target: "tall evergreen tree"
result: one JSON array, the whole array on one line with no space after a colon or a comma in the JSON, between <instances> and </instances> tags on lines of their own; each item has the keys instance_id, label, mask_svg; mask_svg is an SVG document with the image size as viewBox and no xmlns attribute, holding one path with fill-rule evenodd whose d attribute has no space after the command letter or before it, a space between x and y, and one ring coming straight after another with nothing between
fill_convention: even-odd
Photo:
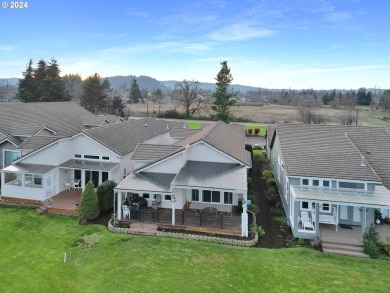
<instances>
[{"instance_id":1,"label":"tall evergreen tree","mask_svg":"<svg viewBox=\"0 0 390 293\"><path fill-rule=\"evenodd\" d=\"M85 186L85 188L80 201L79 210L79 216L81 221L86 220L92 220L98 217L100 213L100 209L98 201L98 198L95 191L94 186L92 181L89 181Z\"/></svg>"},{"instance_id":2,"label":"tall evergreen tree","mask_svg":"<svg viewBox=\"0 0 390 293\"><path fill-rule=\"evenodd\" d=\"M214 101L212 108L217 113L216 115L217 119L228 123L232 120L232 115L230 112L230 108L236 104L236 99L235 101L236 94L229 87L233 79L233 78L230 72L230 69L227 64L227 61L223 61L221 64L221 68L215 79L216 79L216 83L217 87L215 92L213 93Z\"/></svg>"},{"instance_id":3,"label":"tall evergreen tree","mask_svg":"<svg viewBox=\"0 0 390 293\"><path fill-rule=\"evenodd\" d=\"M44 101L49 102L65 101L69 101L70 97L66 90L64 80L60 76L60 69L56 59L52 58L49 63L46 70L47 75L46 77L45 88L46 92Z\"/></svg>"},{"instance_id":4,"label":"tall evergreen tree","mask_svg":"<svg viewBox=\"0 0 390 293\"><path fill-rule=\"evenodd\" d=\"M116 116L124 117L125 115L124 110L126 106L123 102L122 98L119 96L114 96L110 104L110 107L109 114L118 115Z\"/></svg>"},{"instance_id":5,"label":"tall evergreen tree","mask_svg":"<svg viewBox=\"0 0 390 293\"><path fill-rule=\"evenodd\" d=\"M64 79L65 89L71 98L69 99L75 100L79 102L82 91L83 81L80 75L78 74L68 74L62 77L63 81Z\"/></svg>"},{"instance_id":6,"label":"tall evergreen tree","mask_svg":"<svg viewBox=\"0 0 390 293\"><path fill-rule=\"evenodd\" d=\"M38 62L36 70L32 66L34 62L30 59L27 69L23 74L23 78L19 82L19 97L24 102L41 102L64 101L69 101L69 96L65 88L64 80L60 76L60 69L57 61L53 58L48 64L42 59Z\"/></svg>"},{"instance_id":7,"label":"tall evergreen tree","mask_svg":"<svg viewBox=\"0 0 390 293\"><path fill-rule=\"evenodd\" d=\"M142 99L142 95L138 85L136 79L133 79L129 95L129 102L132 103L139 103Z\"/></svg>"},{"instance_id":8,"label":"tall evergreen tree","mask_svg":"<svg viewBox=\"0 0 390 293\"><path fill-rule=\"evenodd\" d=\"M34 78L34 70L32 66L33 65L33 61L34 60L30 59L25 72L23 72L23 78L19 80L18 94L21 101L24 102L35 102L37 101L36 97L34 93L36 80Z\"/></svg>"},{"instance_id":9,"label":"tall evergreen tree","mask_svg":"<svg viewBox=\"0 0 390 293\"><path fill-rule=\"evenodd\" d=\"M109 103L109 97L111 86L107 78L102 80L99 74L95 73L87 78L84 82L81 96L80 101L81 106L93 113L98 114L98 113L107 112L108 107Z\"/></svg>"}]
</instances>

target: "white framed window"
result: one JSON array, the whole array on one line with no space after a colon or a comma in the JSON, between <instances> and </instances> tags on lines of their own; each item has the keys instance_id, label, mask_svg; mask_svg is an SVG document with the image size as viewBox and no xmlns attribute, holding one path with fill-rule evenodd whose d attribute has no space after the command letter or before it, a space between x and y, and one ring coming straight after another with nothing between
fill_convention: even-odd
<instances>
[{"instance_id":1,"label":"white framed window","mask_svg":"<svg viewBox=\"0 0 390 293\"><path fill-rule=\"evenodd\" d=\"M301 210L309 210L309 202L307 201L301 201Z\"/></svg>"},{"instance_id":2,"label":"white framed window","mask_svg":"<svg viewBox=\"0 0 390 293\"><path fill-rule=\"evenodd\" d=\"M74 154L74 157L77 158L82 158L81 154Z\"/></svg>"},{"instance_id":3,"label":"white framed window","mask_svg":"<svg viewBox=\"0 0 390 293\"><path fill-rule=\"evenodd\" d=\"M320 212L327 213L331 213L331 205L327 203L324 203L320 205Z\"/></svg>"},{"instance_id":4,"label":"white framed window","mask_svg":"<svg viewBox=\"0 0 390 293\"><path fill-rule=\"evenodd\" d=\"M315 186L319 186L320 182L318 179L313 179L312 181L312 185Z\"/></svg>"},{"instance_id":5,"label":"white framed window","mask_svg":"<svg viewBox=\"0 0 390 293\"><path fill-rule=\"evenodd\" d=\"M330 181L328 180L323 180L322 182L322 186L325 187L330 187Z\"/></svg>"},{"instance_id":6,"label":"white framed window","mask_svg":"<svg viewBox=\"0 0 390 293\"><path fill-rule=\"evenodd\" d=\"M199 202L200 201L199 194L199 190L196 189L192 189L191 192L191 201Z\"/></svg>"},{"instance_id":7,"label":"white framed window","mask_svg":"<svg viewBox=\"0 0 390 293\"><path fill-rule=\"evenodd\" d=\"M25 186L30 187L43 187L43 184L42 175L32 174L25 174L24 178L25 182L24 181Z\"/></svg>"},{"instance_id":8,"label":"white framed window","mask_svg":"<svg viewBox=\"0 0 390 293\"><path fill-rule=\"evenodd\" d=\"M101 159L100 158L99 156L95 155L84 155L84 159L97 160Z\"/></svg>"},{"instance_id":9,"label":"white framed window","mask_svg":"<svg viewBox=\"0 0 390 293\"><path fill-rule=\"evenodd\" d=\"M309 184L309 179L302 179L302 185L304 185L308 186Z\"/></svg>"},{"instance_id":10,"label":"white framed window","mask_svg":"<svg viewBox=\"0 0 390 293\"><path fill-rule=\"evenodd\" d=\"M143 193L143 198L148 199L150 198L150 194L146 193Z\"/></svg>"},{"instance_id":11,"label":"white framed window","mask_svg":"<svg viewBox=\"0 0 390 293\"><path fill-rule=\"evenodd\" d=\"M19 159L17 158L21 157L21 152L19 151L9 150L5 150L4 148L3 153L3 163L2 161L3 167L5 167L10 166L14 160Z\"/></svg>"},{"instance_id":12,"label":"white framed window","mask_svg":"<svg viewBox=\"0 0 390 293\"><path fill-rule=\"evenodd\" d=\"M171 201L171 195L169 194L167 194L164 196L164 200L167 201Z\"/></svg>"},{"instance_id":13,"label":"white framed window","mask_svg":"<svg viewBox=\"0 0 390 293\"><path fill-rule=\"evenodd\" d=\"M224 192L224 204L232 204L233 200L233 193L231 192Z\"/></svg>"},{"instance_id":14,"label":"white framed window","mask_svg":"<svg viewBox=\"0 0 390 293\"><path fill-rule=\"evenodd\" d=\"M355 182L339 181L338 183L338 187L341 188L358 189L366 189L365 185L367 184L363 183Z\"/></svg>"}]
</instances>

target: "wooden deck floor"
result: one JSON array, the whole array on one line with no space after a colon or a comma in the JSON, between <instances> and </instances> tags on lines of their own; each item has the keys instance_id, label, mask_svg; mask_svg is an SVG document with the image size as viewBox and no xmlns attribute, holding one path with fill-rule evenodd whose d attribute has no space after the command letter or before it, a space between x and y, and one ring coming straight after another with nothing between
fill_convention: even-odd
<instances>
[{"instance_id":1,"label":"wooden deck floor","mask_svg":"<svg viewBox=\"0 0 390 293\"><path fill-rule=\"evenodd\" d=\"M320 230L321 240L324 241L343 243L353 244L360 245L362 244L361 237L361 226L352 226L352 229L344 229L339 227L336 232L334 225L328 225L320 224ZM379 233L382 241L386 241L386 237L390 237L390 225L376 225L376 229ZM368 231L368 228L365 229Z\"/></svg>"},{"instance_id":2,"label":"wooden deck floor","mask_svg":"<svg viewBox=\"0 0 390 293\"><path fill-rule=\"evenodd\" d=\"M71 211L75 211L77 210L75 205L79 203L81 198L82 192L81 190L74 190L70 191L64 191L56 195L51 198L52 200L50 208L47 201L43 202L42 202L44 206L50 209L66 210Z\"/></svg>"}]
</instances>

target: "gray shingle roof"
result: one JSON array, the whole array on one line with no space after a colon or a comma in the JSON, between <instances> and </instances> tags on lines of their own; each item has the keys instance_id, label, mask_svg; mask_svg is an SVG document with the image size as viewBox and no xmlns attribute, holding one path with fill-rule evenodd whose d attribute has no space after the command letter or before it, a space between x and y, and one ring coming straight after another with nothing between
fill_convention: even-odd
<instances>
[{"instance_id":1,"label":"gray shingle roof","mask_svg":"<svg viewBox=\"0 0 390 293\"><path fill-rule=\"evenodd\" d=\"M45 103L1 103L0 108L0 131L9 136L15 143L19 144L21 142L12 138L12 127L16 125L24 125L28 128L30 127L26 125L33 125L35 129L35 125L45 126L56 132L56 135L61 137L73 135L84 129L81 119L82 116L90 117L94 117L95 115L89 112L74 102L47 102Z\"/></svg>"},{"instance_id":2,"label":"gray shingle roof","mask_svg":"<svg viewBox=\"0 0 390 293\"><path fill-rule=\"evenodd\" d=\"M185 186L209 188L237 190L241 190L245 191L247 189L246 168L239 164L218 163L212 162L187 161L171 184L177 186Z\"/></svg>"},{"instance_id":3,"label":"gray shingle roof","mask_svg":"<svg viewBox=\"0 0 390 293\"><path fill-rule=\"evenodd\" d=\"M171 137L178 138L182 138L180 139L186 138L192 135L201 131L201 129L196 129L180 128L176 128L171 131Z\"/></svg>"},{"instance_id":4,"label":"gray shingle roof","mask_svg":"<svg viewBox=\"0 0 390 293\"><path fill-rule=\"evenodd\" d=\"M165 121L152 118L144 118L146 119L134 120L117 124L110 124L106 126L84 130L83 133L94 139L111 150L120 155L124 155L133 151L139 143L140 143L157 136L169 132L169 130Z\"/></svg>"},{"instance_id":5,"label":"gray shingle roof","mask_svg":"<svg viewBox=\"0 0 390 293\"><path fill-rule=\"evenodd\" d=\"M72 169L82 169L98 171L104 171L108 172L112 170L118 166L119 165L118 163L106 162L97 161L81 160L75 159L71 159L58 166L60 167Z\"/></svg>"},{"instance_id":6,"label":"gray shingle roof","mask_svg":"<svg viewBox=\"0 0 390 293\"><path fill-rule=\"evenodd\" d=\"M12 165L11 165L3 169L4 171L21 172L26 172L38 174L45 174L54 169L58 167L56 166L44 165L36 164L32 164L18 163L20 164Z\"/></svg>"},{"instance_id":7,"label":"gray shingle roof","mask_svg":"<svg viewBox=\"0 0 390 293\"><path fill-rule=\"evenodd\" d=\"M371 165L374 161L367 157L368 164L361 166L363 152L361 143L357 142L359 138L367 135L367 130L372 129L376 134L378 130L372 127L339 126L321 125L277 125L276 132L280 140L282 153L286 170L289 176L302 176L315 177L336 178L380 182L381 180L378 175L374 170L375 166ZM381 153L375 152L378 158L382 157Z\"/></svg>"},{"instance_id":8,"label":"gray shingle roof","mask_svg":"<svg viewBox=\"0 0 390 293\"><path fill-rule=\"evenodd\" d=\"M131 158L133 160L138 160L155 161L161 159L178 151L183 149L183 148L179 146L165 145L160 145L148 144L140 143L136 148Z\"/></svg>"},{"instance_id":9,"label":"gray shingle roof","mask_svg":"<svg viewBox=\"0 0 390 293\"><path fill-rule=\"evenodd\" d=\"M202 130L174 144L176 145L185 147L192 144L202 140L216 148L221 151L227 154L236 159L247 166L251 166L251 156L249 152L245 150L245 134L243 126L239 127L236 125L234 126L226 124L220 121L220 122L213 124L208 126Z\"/></svg>"},{"instance_id":10,"label":"gray shingle roof","mask_svg":"<svg viewBox=\"0 0 390 293\"><path fill-rule=\"evenodd\" d=\"M11 135L14 136L31 136L46 126L42 125L40 125L32 123L28 123L30 124L12 124L11 127Z\"/></svg>"},{"instance_id":11,"label":"gray shingle roof","mask_svg":"<svg viewBox=\"0 0 390 293\"><path fill-rule=\"evenodd\" d=\"M58 136L43 136L35 135L33 136L32 136L27 139L18 146L18 149L22 149L31 150L31 151L36 150L57 140L60 139Z\"/></svg>"}]
</instances>

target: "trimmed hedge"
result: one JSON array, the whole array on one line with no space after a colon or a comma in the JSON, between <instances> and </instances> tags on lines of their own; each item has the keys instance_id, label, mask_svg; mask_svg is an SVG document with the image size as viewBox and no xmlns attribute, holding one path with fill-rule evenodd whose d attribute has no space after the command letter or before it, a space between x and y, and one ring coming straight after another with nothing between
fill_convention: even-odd
<instances>
[{"instance_id":1,"label":"trimmed hedge","mask_svg":"<svg viewBox=\"0 0 390 293\"><path fill-rule=\"evenodd\" d=\"M107 180L100 185L99 185L96 192L98 200L99 207L101 213L104 213L111 209L112 209L113 205L114 195L114 188L116 187L116 183L111 180Z\"/></svg>"},{"instance_id":2,"label":"trimmed hedge","mask_svg":"<svg viewBox=\"0 0 390 293\"><path fill-rule=\"evenodd\" d=\"M86 220L92 220L96 218L100 215L100 210L97 195L96 195L92 181L89 181L86 185L80 201L79 210L79 216L81 221Z\"/></svg>"}]
</instances>

